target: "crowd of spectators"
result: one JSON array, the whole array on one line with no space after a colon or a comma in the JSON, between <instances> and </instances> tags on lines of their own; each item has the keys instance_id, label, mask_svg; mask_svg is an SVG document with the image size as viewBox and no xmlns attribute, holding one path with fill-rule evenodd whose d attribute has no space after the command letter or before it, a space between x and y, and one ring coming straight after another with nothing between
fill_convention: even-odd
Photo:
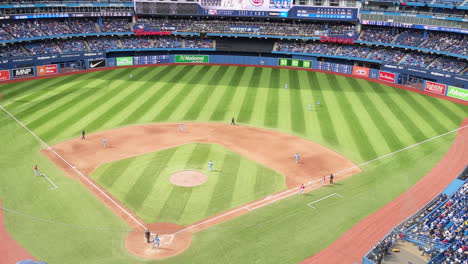
<instances>
[{"instance_id":1,"label":"crowd of spectators","mask_svg":"<svg viewBox=\"0 0 468 264\"><path fill-rule=\"evenodd\" d=\"M468 67L468 65L465 61L450 57L422 53L410 52L403 49L395 48L388 48L354 45L332 44L326 44L318 42L288 41L280 41L275 44L274 51L287 52L307 53L314 54L342 56L375 60L410 66L422 68L426 68L441 71L445 71L458 74Z\"/></svg>"},{"instance_id":2,"label":"crowd of spectators","mask_svg":"<svg viewBox=\"0 0 468 264\"><path fill-rule=\"evenodd\" d=\"M3 22L0 27L0 40L6 40L24 38L28 38L46 36L55 36L71 34L80 34L104 32L128 32L132 31L129 21L126 19L106 19L102 21L102 27L99 26L97 19L83 18L70 18L61 20L53 19L46 19L22 21Z\"/></svg>"},{"instance_id":3,"label":"crowd of spectators","mask_svg":"<svg viewBox=\"0 0 468 264\"><path fill-rule=\"evenodd\" d=\"M35 42L37 43L24 45L24 48L32 55L44 55L55 54L60 53L60 51L56 44L52 42Z\"/></svg>"},{"instance_id":4,"label":"crowd of spectators","mask_svg":"<svg viewBox=\"0 0 468 264\"><path fill-rule=\"evenodd\" d=\"M467 263L468 259L468 183L465 183L454 195L447 200L439 207L421 221L411 228L410 232L420 237L426 237L428 242L450 245L443 252L444 263Z\"/></svg>"},{"instance_id":5,"label":"crowd of spectators","mask_svg":"<svg viewBox=\"0 0 468 264\"><path fill-rule=\"evenodd\" d=\"M462 70L468 67L468 63L465 61L455 59L447 57L440 57L435 60L429 65L429 69L431 69L441 71L446 71L452 73L459 73L461 69Z\"/></svg>"},{"instance_id":6,"label":"crowd of spectators","mask_svg":"<svg viewBox=\"0 0 468 264\"><path fill-rule=\"evenodd\" d=\"M82 18L84 19L73 19L69 21L68 25L71 30L73 34L80 34L93 33L98 32L97 29L97 23L96 19Z\"/></svg>"},{"instance_id":7,"label":"crowd of spectators","mask_svg":"<svg viewBox=\"0 0 468 264\"><path fill-rule=\"evenodd\" d=\"M132 31L128 19L107 19L102 21L103 26L100 28L101 32L128 32Z\"/></svg>"},{"instance_id":8,"label":"crowd of spectators","mask_svg":"<svg viewBox=\"0 0 468 264\"><path fill-rule=\"evenodd\" d=\"M449 52L467 56L468 54L468 39L463 38L463 37L456 34L451 33L435 32L429 32L426 41L420 45L420 47L429 49Z\"/></svg>"},{"instance_id":9,"label":"crowd of spectators","mask_svg":"<svg viewBox=\"0 0 468 264\"><path fill-rule=\"evenodd\" d=\"M29 56L29 54L21 45L17 44L9 44L9 45L2 46L4 45L0 45L1 53L0 51L0 56L1 58L20 57Z\"/></svg>"},{"instance_id":10,"label":"crowd of spectators","mask_svg":"<svg viewBox=\"0 0 468 264\"><path fill-rule=\"evenodd\" d=\"M121 39L122 47L126 49L143 48L154 48L153 42L150 38L140 37L135 37L131 38L125 38Z\"/></svg>"},{"instance_id":11,"label":"crowd of spectators","mask_svg":"<svg viewBox=\"0 0 468 264\"><path fill-rule=\"evenodd\" d=\"M0 54L2 58L31 56L45 54L70 53L77 52L100 51L112 49L133 49L156 48L187 48L191 49L210 48L215 48L215 41L210 39L187 39L178 37L164 36L146 36L136 37L132 36L122 37L109 37L94 37L82 39L73 38L69 39L38 41L26 44L21 44L3 45L1 48L2 52Z\"/></svg>"},{"instance_id":12,"label":"crowd of spectators","mask_svg":"<svg viewBox=\"0 0 468 264\"><path fill-rule=\"evenodd\" d=\"M121 47L117 38L111 37L97 37L95 38L87 39L88 44L91 51L99 51L109 49L117 49L121 48Z\"/></svg>"},{"instance_id":13,"label":"crowd of spectators","mask_svg":"<svg viewBox=\"0 0 468 264\"><path fill-rule=\"evenodd\" d=\"M150 18L138 18L137 23L144 23L150 27L164 31L171 31L205 33L256 34L265 35L316 37L326 35L338 35L356 31L356 25L344 22L332 23L323 22L279 21L220 20L214 20L208 19L202 20ZM132 32L132 25L128 18L104 18L100 27L97 18L65 18L63 19L47 19L16 21L5 21L0 26L0 40L4 40L73 34L108 32ZM365 26L359 35L359 40L373 42L398 44L408 46L418 46L424 48L448 52L468 56L468 37L459 34L430 31L425 39L422 30L406 29L395 30L387 27L373 27Z\"/></svg>"},{"instance_id":14,"label":"crowd of spectators","mask_svg":"<svg viewBox=\"0 0 468 264\"><path fill-rule=\"evenodd\" d=\"M350 45L344 45L340 47L336 54L342 56L358 58L367 58L371 50L371 48L370 47Z\"/></svg>"},{"instance_id":15,"label":"crowd of spectators","mask_svg":"<svg viewBox=\"0 0 468 264\"><path fill-rule=\"evenodd\" d=\"M185 39L185 48L207 48L211 49L214 48L215 44L215 43L213 40L209 39Z\"/></svg>"},{"instance_id":16,"label":"crowd of spectators","mask_svg":"<svg viewBox=\"0 0 468 264\"><path fill-rule=\"evenodd\" d=\"M162 19L139 18L137 22L146 24L152 27L164 31L195 32L216 33L236 33L249 34L272 35L297 36L319 36L329 34L342 34L347 31L355 31L357 27L353 24L345 23L315 23L300 22L296 21L292 22L276 21L272 22L266 21L250 21L228 20L212 20Z\"/></svg>"},{"instance_id":17,"label":"crowd of spectators","mask_svg":"<svg viewBox=\"0 0 468 264\"><path fill-rule=\"evenodd\" d=\"M396 64L400 61L405 54L406 53L402 50L400 49L382 48L377 50L373 49L370 53L368 57L368 59L377 60Z\"/></svg>"},{"instance_id":18,"label":"crowd of spectators","mask_svg":"<svg viewBox=\"0 0 468 264\"><path fill-rule=\"evenodd\" d=\"M393 37L391 28L369 28L367 29L362 31L360 35L359 40L371 42L377 42L390 43L393 41L394 35Z\"/></svg>"},{"instance_id":19,"label":"crowd of spectators","mask_svg":"<svg viewBox=\"0 0 468 264\"><path fill-rule=\"evenodd\" d=\"M400 64L405 65L417 67L421 68L425 68L429 66L437 57L436 55L423 54L414 52L409 52L400 62Z\"/></svg>"},{"instance_id":20,"label":"crowd of spectators","mask_svg":"<svg viewBox=\"0 0 468 264\"><path fill-rule=\"evenodd\" d=\"M393 42L400 45L411 46L417 47L418 46L424 41L423 35L423 31L419 30L406 30L404 31L399 33L396 40Z\"/></svg>"},{"instance_id":21,"label":"crowd of spectators","mask_svg":"<svg viewBox=\"0 0 468 264\"><path fill-rule=\"evenodd\" d=\"M47 36L47 34L41 30L39 24L35 21L20 21L22 22L10 23L2 23L1 26L5 32L7 32L9 36L5 36L5 40L8 39L12 39L31 38L36 37ZM2 40L4 40L3 37Z\"/></svg>"},{"instance_id":22,"label":"crowd of spectators","mask_svg":"<svg viewBox=\"0 0 468 264\"><path fill-rule=\"evenodd\" d=\"M389 254L389 250L392 245L402 239L407 239L417 244L422 256L427 254L432 261L431 263L454 264L464 264L468 263L468 182L465 182L451 197L444 194L438 196L416 214L401 224L396 228L373 248L366 257L376 263L381 263Z\"/></svg>"},{"instance_id":23,"label":"crowd of spectators","mask_svg":"<svg viewBox=\"0 0 468 264\"><path fill-rule=\"evenodd\" d=\"M154 40L156 49L157 48L182 48L183 46L183 40L179 38L173 37L163 37L161 38L157 38Z\"/></svg>"}]
</instances>

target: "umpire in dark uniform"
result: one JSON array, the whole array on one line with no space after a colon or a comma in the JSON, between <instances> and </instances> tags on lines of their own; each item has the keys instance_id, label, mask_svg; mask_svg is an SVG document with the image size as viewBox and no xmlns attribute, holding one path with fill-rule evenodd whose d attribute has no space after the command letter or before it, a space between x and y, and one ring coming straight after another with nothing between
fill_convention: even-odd
<instances>
[{"instance_id":1,"label":"umpire in dark uniform","mask_svg":"<svg viewBox=\"0 0 468 264\"><path fill-rule=\"evenodd\" d=\"M147 243L150 243L150 239L151 233L148 228L145 232L145 237L147 241Z\"/></svg>"}]
</instances>

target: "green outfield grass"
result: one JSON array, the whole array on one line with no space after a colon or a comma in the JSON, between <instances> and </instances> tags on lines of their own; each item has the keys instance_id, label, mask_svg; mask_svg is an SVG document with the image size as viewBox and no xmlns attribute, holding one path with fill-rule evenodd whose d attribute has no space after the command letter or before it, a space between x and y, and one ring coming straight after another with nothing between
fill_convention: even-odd
<instances>
[{"instance_id":1,"label":"green outfield grass","mask_svg":"<svg viewBox=\"0 0 468 264\"><path fill-rule=\"evenodd\" d=\"M236 153L214 144L190 144L102 165L90 176L142 219L145 223L164 222L169 222L181 225L187 225L263 197L286 188L284 176L272 170L254 162ZM205 173L208 178L205 184L195 187L182 187L173 185L169 180L170 174L184 170L193 170ZM214 164L213 171L209 172L206 164L211 160Z\"/></svg>"},{"instance_id":2,"label":"green outfield grass","mask_svg":"<svg viewBox=\"0 0 468 264\"><path fill-rule=\"evenodd\" d=\"M78 136L83 128L91 132L134 124L161 122L195 121L228 123L233 116L242 124L272 129L300 136L324 145L359 163L381 156L457 128L468 113L468 107L450 102L366 81L312 72L264 68L212 66L164 66L149 68L120 69L4 85L0 85L3 99L0 103L49 145ZM4 212L8 231L37 258L50 263L220 263L295 263L326 247L361 219L377 210L409 188L429 171L446 152L456 134L451 134L378 161L362 168L363 172L340 182L332 187L322 188L307 195L292 197L195 234L190 248L179 256L163 261L143 261L128 254L124 247L124 239L129 228L79 182L66 176L39 152L42 147L37 140L0 110L0 196L6 208L17 210L36 218ZM44 179L32 177L32 169L35 163L60 186L58 190L47 192L48 184ZM305 204L333 193L340 193L345 197L318 204L318 209L314 210ZM307 112L306 104L321 100L321 109ZM284 83L289 83L289 89L284 88Z\"/></svg>"}]
</instances>

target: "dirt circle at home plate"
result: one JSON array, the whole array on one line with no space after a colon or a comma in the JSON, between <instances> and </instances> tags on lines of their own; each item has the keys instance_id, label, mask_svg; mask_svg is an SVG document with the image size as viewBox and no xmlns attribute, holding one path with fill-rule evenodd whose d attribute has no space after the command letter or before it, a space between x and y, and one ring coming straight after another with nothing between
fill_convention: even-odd
<instances>
[{"instance_id":1,"label":"dirt circle at home plate","mask_svg":"<svg viewBox=\"0 0 468 264\"><path fill-rule=\"evenodd\" d=\"M204 174L200 172L187 170L188 171L180 171L175 173L170 176L170 182L175 185L185 187L192 187L196 186L201 185L206 182L207 178L208 177Z\"/></svg>"}]
</instances>

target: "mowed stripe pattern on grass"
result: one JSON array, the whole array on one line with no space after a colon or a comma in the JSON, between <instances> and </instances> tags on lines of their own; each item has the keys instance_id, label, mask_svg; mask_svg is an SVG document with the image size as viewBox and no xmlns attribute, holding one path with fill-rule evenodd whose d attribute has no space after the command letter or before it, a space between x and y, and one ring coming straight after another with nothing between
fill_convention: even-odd
<instances>
[{"instance_id":1,"label":"mowed stripe pattern on grass","mask_svg":"<svg viewBox=\"0 0 468 264\"><path fill-rule=\"evenodd\" d=\"M120 200L146 222L171 222L186 225L265 196L271 193L280 191L285 188L285 180L284 176L243 157L218 145L206 144L190 144L102 165L90 176L104 187L114 196ZM171 174L182 170L193 170L203 172L208 178L206 183L195 187L183 187L172 184L169 179ZM208 172L207 164L211 159L214 164L213 172Z\"/></svg>"},{"instance_id":2,"label":"mowed stripe pattern on grass","mask_svg":"<svg viewBox=\"0 0 468 264\"><path fill-rule=\"evenodd\" d=\"M228 122L232 116L240 123L289 131L330 147L357 162L369 160L453 129L467 113L466 108L449 102L366 81L310 72L279 69L269 69L248 67L196 66L186 65L125 69L38 80L36 85L32 82L4 85L4 106L29 126L42 138L50 143L77 136L83 128L90 132L130 124L156 122L203 121ZM307 110L307 104L312 104L312 111ZM321 102L320 107L316 107L317 100ZM289 89L283 88L287 82ZM134 76L131 80L130 73Z\"/></svg>"},{"instance_id":3,"label":"mowed stripe pattern on grass","mask_svg":"<svg viewBox=\"0 0 468 264\"><path fill-rule=\"evenodd\" d=\"M294 72L284 69L255 69L250 67L178 66L120 69L4 85L0 84L3 99L1 103L49 144L78 136L83 128L90 132L137 123L195 121L229 122L231 117L241 118L241 123L293 133L334 149L357 163L386 154L456 128L468 114L468 107L371 82L305 71ZM223 259L231 262L296 263L325 247L364 216L370 214L406 190L419 179L443 156L453 136L447 136L363 167L363 174L345 180L330 188L322 188L309 196L295 196L196 234L196 241L190 249L177 257L166 260L167 263L212 263ZM38 152L40 144L4 113L1 129L4 143L0 151L4 177L0 177L0 193L6 205L39 217L87 226L126 229L125 224L75 180L67 178ZM212 195L202 203L197 202L206 194L193 190L182 195L183 203L173 205L174 214L166 215L172 208L165 206L173 191L157 193L168 178L152 174L161 168L155 159L146 165L134 160L121 161L117 166L104 166L100 183L127 204L144 213L154 211L158 214L144 216L149 222L174 219L180 223L187 223L205 215L210 216L225 206L241 200L252 201L257 191L269 192L273 190L261 176L264 172L246 165L244 160L225 154L214 162L237 176L256 173L257 177L230 178L225 182L213 177L206 192ZM99 232L34 221L26 218L9 216L9 231L36 256L51 263L116 263L149 263L132 257L118 245L125 235L120 232ZM335 192L354 199L344 199L317 214L304 204ZM60 192L47 192L47 182L30 178L31 164L37 162L60 186ZM184 169L191 157L177 151L164 154L170 161L179 158L177 170ZM317 110L314 103L321 100L321 107ZM313 106L312 112L305 109L309 103ZM71 259L69 252L75 252L77 258ZM63 243L63 237L67 237L72 243ZM223 189L224 185L234 186L228 190ZM210 146L208 156L214 151Z\"/></svg>"}]
</instances>

